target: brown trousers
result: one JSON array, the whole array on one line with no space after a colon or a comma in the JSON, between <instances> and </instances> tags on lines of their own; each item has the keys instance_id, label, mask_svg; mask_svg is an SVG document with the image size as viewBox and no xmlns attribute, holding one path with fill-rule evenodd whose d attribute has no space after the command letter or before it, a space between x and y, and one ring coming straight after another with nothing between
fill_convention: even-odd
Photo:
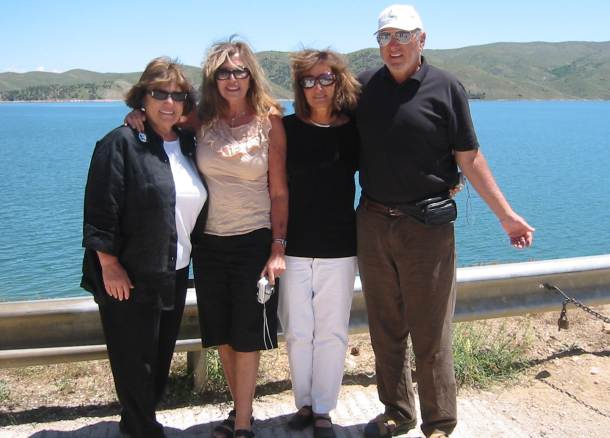
<instances>
[{"instance_id":1,"label":"brown trousers","mask_svg":"<svg viewBox=\"0 0 610 438\"><path fill-rule=\"evenodd\" d=\"M406 339L411 336L416 363L418 390L422 420L422 431L428 436L435 428L450 434L457 423L455 379L453 365L451 327L455 304L455 249L453 224L434 226L424 225L407 216L396 217L369 210L361 204L357 212L358 251L359 269L367 308L371 340L375 356L379 399L385 406L385 413L399 421L416 421L415 402Z\"/></svg>"}]
</instances>

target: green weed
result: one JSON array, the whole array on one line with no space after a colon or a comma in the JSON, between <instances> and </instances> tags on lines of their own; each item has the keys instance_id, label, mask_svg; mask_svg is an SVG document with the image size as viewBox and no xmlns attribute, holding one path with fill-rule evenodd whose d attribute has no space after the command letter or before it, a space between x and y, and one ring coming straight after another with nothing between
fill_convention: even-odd
<instances>
[{"instance_id":1,"label":"green weed","mask_svg":"<svg viewBox=\"0 0 610 438\"><path fill-rule=\"evenodd\" d=\"M0 402L4 402L8 400L10 396L10 391L8 385L4 380L0 380Z\"/></svg>"},{"instance_id":2,"label":"green weed","mask_svg":"<svg viewBox=\"0 0 610 438\"><path fill-rule=\"evenodd\" d=\"M227 385L224 374L222 365L218 351L216 348L209 348L206 353L207 355L207 378L206 391L214 391L221 392L227 390Z\"/></svg>"},{"instance_id":3,"label":"green weed","mask_svg":"<svg viewBox=\"0 0 610 438\"><path fill-rule=\"evenodd\" d=\"M466 386L480 388L487 387L494 383L508 380L514 378L518 372L526 367L527 363L526 353L531 342L528 329L520 328L519 333L511 333L504 324L495 328L483 322L475 323L459 323L455 325L453 344L455 374L458 386Z\"/></svg>"}]
</instances>

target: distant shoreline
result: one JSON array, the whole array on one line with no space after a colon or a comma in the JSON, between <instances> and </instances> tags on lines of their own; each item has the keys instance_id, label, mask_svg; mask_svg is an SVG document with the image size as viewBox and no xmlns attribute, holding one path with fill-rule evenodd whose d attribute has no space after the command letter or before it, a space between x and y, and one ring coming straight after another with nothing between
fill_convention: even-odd
<instances>
[{"instance_id":1,"label":"distant shoreline","mask_svg":"<svg viewBox=\"0 0 610 438\"><path fill-rule=\"evenodd\" d=\"M43 100L14 100L12 101L0 100L0 104L19 103L65 103L96 102L123 102L123 99L47 99Z\"/></svg>"},{"instance_id":2,"label":"distant shoreline","mask_svg":"<svg viewBox=\"0 0 610 438\"><path fill-rule=\"evenodd\" d=\"M483 99L477 98L471 98L468 100L479 102L500 102L504 101L509 102L586 102L608 102L610 99L605 99L599 98L591 99L577 98L569 99L565 98L549 99L491 99L487 98ZM121 99L53 99L51 100L18 100L10 101L0 100L0 104L11 104L15 103L19 104L24 103L96 103L100 102L104 103L109 102L125 102ZM277 102L292 102L294 99L278 98Z\"/></svg>"},{"instance_id":3,"label":"distant shoreline","mask_svg":"<svg viewBox=\"0 0 610 438\"><path fill-rule=\"evenodd\" d=\"M0 100L0 104L5 103L68 103L75 102L73 103L84 102L123 102L123 99L46 99L44 100L14 100L10 101L4 100ZM280 102L292 102L294 99L278 98L277 101Z\"/></svg>"}]
</instances>

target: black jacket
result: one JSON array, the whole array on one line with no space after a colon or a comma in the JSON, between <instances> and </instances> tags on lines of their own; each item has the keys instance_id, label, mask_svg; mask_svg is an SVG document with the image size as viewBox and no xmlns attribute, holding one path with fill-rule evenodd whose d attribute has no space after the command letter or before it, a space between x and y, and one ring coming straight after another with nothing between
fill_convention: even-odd
<instances>
[{"instance_id":1,"label":"black jacket","mask_svg":"<svg viewBox=\"0 0 610 438\"><path fill-rule=\"evenodd\" d=\"M155 302L166 307L173 304L177 247L177 234L175 222L175 188L169 160L163 148L163 140L147 125L144 137L128 127L120 127L113 130L97 143L91 160L85 193L84 210L83 245L85 249L81 287L93 293L96 301L101 304L109 298L104 287L96 250L116 256L134 284L130 300L146 302ZM196 143L192 132L176 129L183 153L194 161ZM191 237L194 245L203 233L208 208L206 203L199 216Z\"/></svg>"}]
</instances>

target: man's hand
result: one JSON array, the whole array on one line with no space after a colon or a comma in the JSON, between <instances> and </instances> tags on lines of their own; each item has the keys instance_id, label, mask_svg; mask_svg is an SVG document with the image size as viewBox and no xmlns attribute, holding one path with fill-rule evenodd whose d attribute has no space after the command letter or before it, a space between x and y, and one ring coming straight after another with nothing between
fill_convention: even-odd
<instances>
[{"instance_id":1,"label":"man's hand","mask_svg":"<svg viewBox=\"0 0 610 438\"><path fill-rule=\"evenodd\" d=\"M500 220L502 226L509 237L512 246L516 248L521 249L531 246L533 239L533 232L536 230L528 224L522 217L516 214L511 215Z\"/></svg>"},{"instance_id":2,"label":"man's hand","mask_svg":"<svg viewBox=\"0 0 610 438\"><path fill-rule=\"evenodd\" d=\"M529 247L532 244L534 228L529 225L523 218L514 212L495 181L486 160L481 151L479 149L470 151L458 151L455 155L458 164L465 175L477 191L499 220L502 226L508 235L512 246L520 249Z\"/></svg>"}]
</instances>

